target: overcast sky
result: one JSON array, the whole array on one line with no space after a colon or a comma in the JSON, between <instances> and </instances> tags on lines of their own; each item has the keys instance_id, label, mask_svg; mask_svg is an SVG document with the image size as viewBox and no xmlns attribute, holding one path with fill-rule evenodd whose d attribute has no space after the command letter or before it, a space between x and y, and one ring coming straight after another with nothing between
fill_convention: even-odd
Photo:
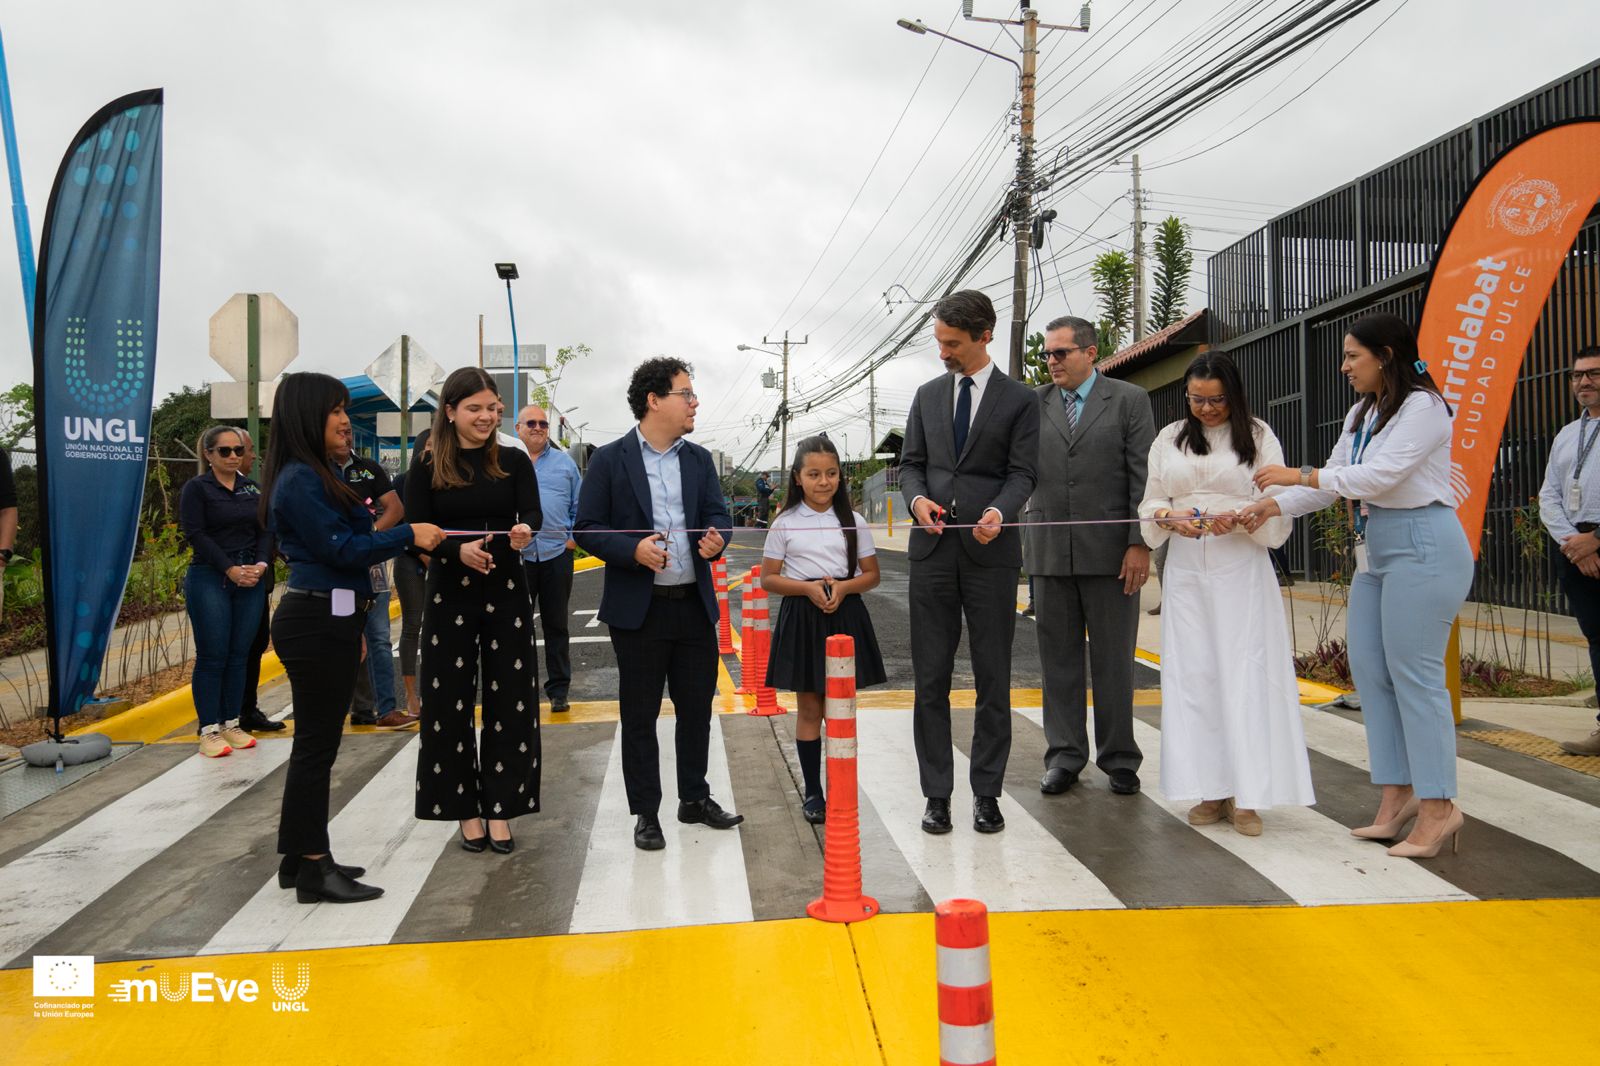
<instances>
[{"instance_id":1,"label":"overcast sky","mask_svg":"<svg viewBox=\"0 0 1600 1066\"><path fill-rule=\"evenodd\" d=\"M807 3L485 2L449 6L408 0L51 2L12 3L1 16L27 197L37 243L52 178L72 134L104 102L137 88L166 87L164 251L156 395L225 376L207 357L207 318L236 291L273 291L300 317L300 369L353 375L407 331L447 368L475 362L481 313L489 344L510 342L504 293L491 264L514 259L520 340L593 347L556 394L592 442L612 439L631 425L622 394L631 365L662 352L691 359L702 401L696 440L743 460L778 404L758 375L777 361L735 345L809 335L790 368L797 401L824 386L892 327L882 293L896 282L920 293L1004 190L1014 150L988 138L1013 101L1012 66L894 25L903 15L1006 52L993 27L961 22L956 0L813 0ZM1147 172L1153 220L1182 209L1201 250L1218 250L1268 219L1597 58L1600 6L1592 0L1545 0L1518 8L1497 0L1386 0L1332 36L1140 149L1146 166L1193 153L1270 116L1234 140L1190 160ZM1048 34L1041 42L1039 139L1059 138L1112 104L1128 78L1206 33L1224 0L1096 0L1091 34ZM1052 248L1062 250L1034 321L1093 307L1085 266L1095 250L1129 244L1129 175L1111 167L1059 201ZM879 430L902 422L913 389L939 370L931 346L917 345L879 374ZM0 388L31 375L15 265L0 270ZM790 439L825 426L857 457L867 450L866 387L793 423ZM977 275L1009 316L1009 249ZM1075 22L1077 3L1041 0L1044 21ZM1005 0L977 0L978 15L1008 16ZM1192 298L1204 301L1202 253ZM994 350L1004 366L1004 325ZM778 464L775 442L760 461Z\"/></svg>"}]
</instances>

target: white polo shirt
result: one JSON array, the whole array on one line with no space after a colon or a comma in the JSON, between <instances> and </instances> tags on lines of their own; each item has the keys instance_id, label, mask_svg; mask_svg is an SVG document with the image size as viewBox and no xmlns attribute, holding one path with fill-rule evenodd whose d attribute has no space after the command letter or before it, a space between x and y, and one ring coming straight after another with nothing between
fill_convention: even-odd
<instances>
[{"instance_id":1,"label":"white polo shirt","mask_svg":"<svg viewBox=\"0 0 1600 1066\"><path fill-rule=\"evenodd\" d=\"M794 508L783 512L773 520L767 534L763 551L764 557L783 561L783 576L799 580L842 579L848 562L845 537L837 517L832 510L816 511L803 501ZM852 512L857 531L857 547L858 565L852 577L862 574L858 560L875 554L875 546L865 518L858 513Z\"/></svg>"}]
</instances>

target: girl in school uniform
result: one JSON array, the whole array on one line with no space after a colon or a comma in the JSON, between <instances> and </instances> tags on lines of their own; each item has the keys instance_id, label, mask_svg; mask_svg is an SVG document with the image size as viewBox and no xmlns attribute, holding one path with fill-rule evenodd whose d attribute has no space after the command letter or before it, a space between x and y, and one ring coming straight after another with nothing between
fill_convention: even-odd
<instances>
[{"instance_id":1,"label":"girl in school uniform","mask_svg":"<svg viewBox=\"0 0 1600 1066\"><path fill-rule=\"evenodd\" d=\"M874 544L864 518L852 510L836 447L824 434L800 440L790 471L789 485L781 512L772 522L764 544L762 588L784 597L776 623L766 681L769 686L797 693L796 748L804 779L803 816L813 825L825 821L825 803L820 779L821 739L825 689L825 643L828 636L843 634L854 638L857 688L881 683L887 680L871 620L860 594L879 585L880 577Z\"/></svg>"}]
</instances>

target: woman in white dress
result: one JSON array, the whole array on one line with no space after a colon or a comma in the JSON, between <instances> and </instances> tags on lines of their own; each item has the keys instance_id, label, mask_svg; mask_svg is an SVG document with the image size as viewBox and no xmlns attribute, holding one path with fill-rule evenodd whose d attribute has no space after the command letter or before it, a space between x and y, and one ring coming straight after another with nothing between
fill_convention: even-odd
<instances>
[{"instance_id":1,"label":"woman in white dress","mask_svg":"<svg viewBox=\"0 0 1600 1066\"><path fill-rule=\"evenodd\" d=\"M1277 806L1309 806L1315 802L1304 740L1291 647L1269 550L1286 541L1292 523L1276 518L1247 533L1233 515L1261 495L1251 480L1256 466L1283 463L1281 445L1265 422L1251 418L1237 368L1227 355L1209 352L1196 358L1186 370L1187 416L1161 430L1152 446L1141 516L1163 520L1143 526L1145 539L1154 548L1170 541L1163 584L1162 632L1161 790L1172 801L1199 801L1187 812L1190 824L1205 825L1228 819L1239 833L1255 837L1263 831L1258 811Z\"/></svg>"}]
</instances>

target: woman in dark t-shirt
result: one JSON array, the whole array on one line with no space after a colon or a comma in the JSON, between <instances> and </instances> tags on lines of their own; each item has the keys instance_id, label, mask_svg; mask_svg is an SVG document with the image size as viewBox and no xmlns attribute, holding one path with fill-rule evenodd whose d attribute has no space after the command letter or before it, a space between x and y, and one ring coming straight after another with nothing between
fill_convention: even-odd
<instances>
[{"instance_id":1,"label":"woman in dark t-shirt","mask_svg":"<svg viewBox=\"0 0 1600 1066\"><path fill-rule=\"evenodd\" d=\"M271 538L258 519L260 493L258 485L240 471L245 446L237 430L215 425L202 433L196 449L207 469L184 485L179 501L180 527L194 554L185 578L185 600L197 648L192 680L193 697L200 726L200 754L217 758L255 745L255 739L239 725L243 696L245 661L260 624L265 587L261 582L271 560Z\"/></svg>"}]
</instances>

